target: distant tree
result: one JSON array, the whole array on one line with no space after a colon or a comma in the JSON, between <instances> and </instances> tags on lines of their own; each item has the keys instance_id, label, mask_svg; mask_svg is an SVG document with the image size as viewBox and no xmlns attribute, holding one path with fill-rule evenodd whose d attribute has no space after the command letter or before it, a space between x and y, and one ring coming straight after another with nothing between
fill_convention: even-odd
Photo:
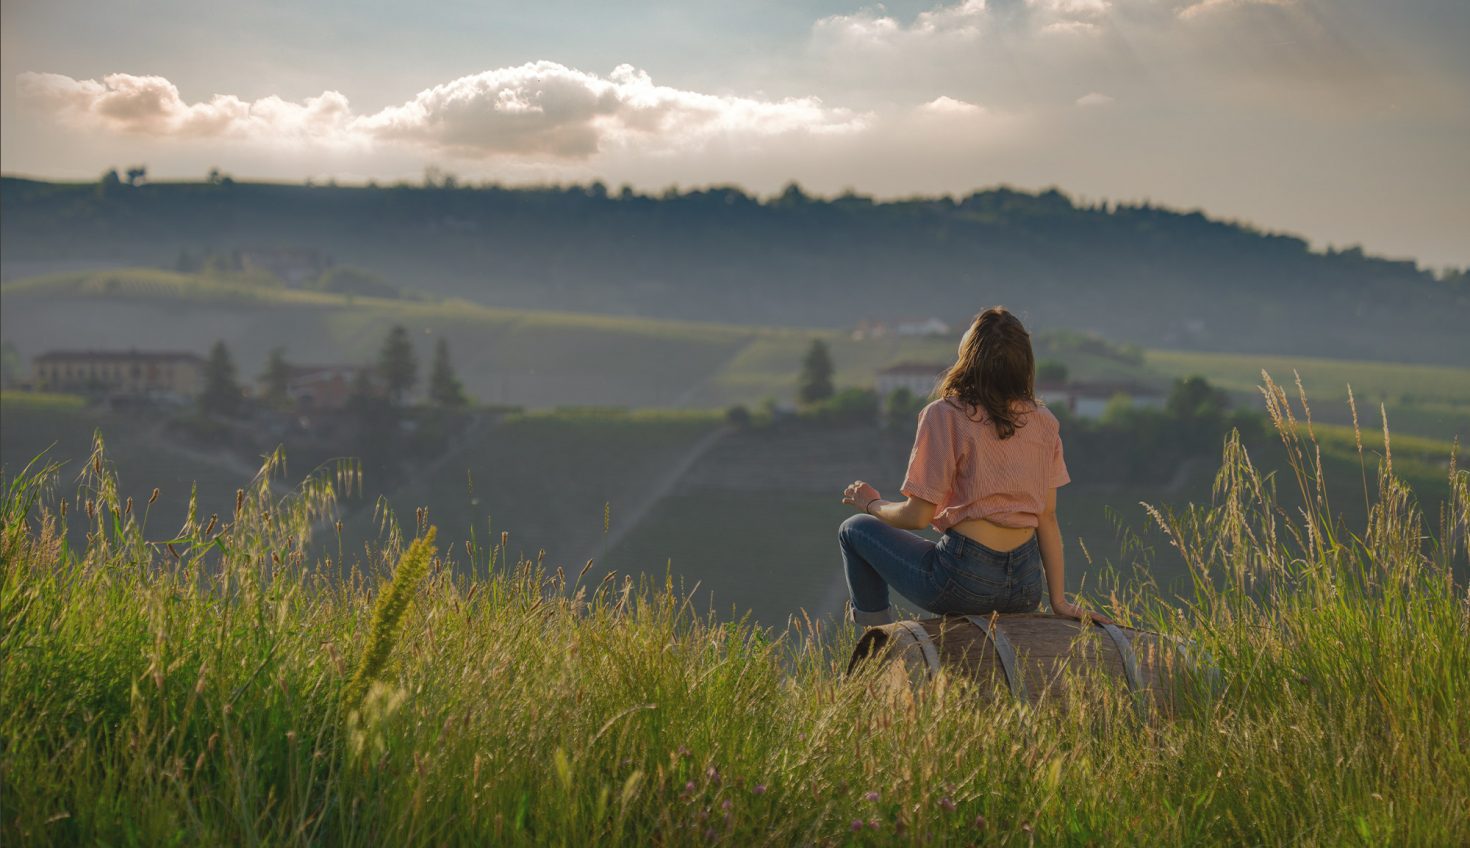
<instances>
[{"instance_id":1,"label":"distant tree","mask_svg":"<svg viewBox=\"0 0 1470 848\"><path fill-rule=\"evenodd\" d=\"M752 423L753 418L749 409L743 405L737 404L731 406L726 410L725 419L728 424L739 429L744 429L749 427Z\"/></svg>"},{"instance_id":2,"label":"distant tree","mask_svg":"<svg viewBox=\"0 0 1470 848\"><path fill-rule=\"evenodd\" d=\"M347 402L347 409L354 411L361 411L381 396L373 379L371 368L364 368L358 368L349 387Z\"/></svg>"},{"instance_id":3,"label":"distant tree","mask_svg":"<svg viewBox=\"0 0 1470 848\"><path fill-rule=\"evenodd\" d=\"M180 253L176 261L176 270L181 273L198 273L203 270L203 260L186 249L180 251Z\"/></svg>"},{"instance_id":4,"label":"distant tree","mask_svg":"<svg viewBox=\"0 0 1470 848\"><path fill-rule=\"evenodd\" d=\"M833 378L834 368L827 345L820 339L816 339L812 343L803 361L802 369L798 381L798 398L803 403L809 404L818 402L832 396L834 392Z\"/></svg>"},{"instance_id":5,"label":"distant tree","mask_svg":"<svg viewBox=\"0 0 1470 848\"><path fill-rule=\"evenodd\" d=\"M796 207L805 205L812 201L797 182L793 181L788 183L774 201L773 206Z\"/></svg>"},{"instance_id":6,"label":"distant tree","mask_svg":"<svg viewBox=\"0 0 1470 848\"><path fill-rule=\"evenodd\" d=\"M275 347L270 351L265 368L260 377L264 392L263 396L267 403L279 407L285 407L289 402L290 367L285 358L284 347Z\"/></svg>"},{"instance_id":7,"label":"distant tree","mask_svg":"<svg viewBox=\"0 0 1470 848\"><path fill-rule=\"evenodd\" d=\"M207 414L220 415L233 415L239 411L243 395L236 378L236 369L228 349L222 341L217 341L212 347L204 368L204 385L199 400L200 410Z\"/></svg>"},{"instance_id":8,"label":"distant tree","mask_svg":"<svg viewBox=\"0 0 1470 848\"><path fill-rule=\"evenodd\" d=\"M1063 384L1067 381L1069 374L1067 366L1060 361L1047 359L1039 362L1036 369L1036 383L1043 385L1054 385Z\"/></svg>"},{"instance_id":9,"label":"distant tree","mask_svg":"<svg viewBox=\"0 0 1470 848\"><path fill-rule=\"evenodd\" d=\"M456 376L451 363L447 340L441 337L437 340L429 381L429 398L434 405L444 408L462 408L467 402L461 382Z\"/></svg>"},{"instance_id":10,"label":"distant tree","mask_svg":"<svg viewBox=\"0 0 1470 848\"><path fill-rule=\"evenodd\" d=\"M884 399L883 410L883 422L886 427L898 429L912 428L915 418L926 402L925 397L916 397L912 391L905 387L897 387Z\"/></svg>"},{"instance_id":11,"label":"distant tree","mask_svg":"<svg viewBox=\"0 0 1470 848\"><path fill-rule=\"evenodd\" d=\"M1131 396L1125 392L1118 392L1112 396L1106 404L1098 420L1104 425L1112 427L1123 427L1134 410Z\"/></svg>"},{"instance_id":12,"label":"distant tree","mask_svg":"<svg viewBox=\"0 0 1470 848\"><path fill-rule=\"evenodd\" d=\"M413 345L406 329L401 325L396 325L391 329L382 346L377 367L378 375L389 398L396 404L400 403L417 382L417 360Z\"/></svg>"},{"instance_id":13,"label":"distant tree","mask_svg":"<svg viewBox=\"0 0 1470 848\"><path fill-rule=\"evenodd\" d=\"M0 346L0 385L9 386L19 375L23 364L18 349L9 341L4 341Z\"/></svg>"},{"instance_id":14,"label":"distant tree","mask_svg":"<svg viewBox=\"0 0 1470 848\"><path fill-rule=\"evenodd\" d=\"M809 406L802 413L805 418L836 423L861 423L870 424L878 420L879 408L879 398L873 389L849 387Z\"/></svg>"},{"instance_id":15,"label":"distant tree","mask_svg":"<svg viewBox=\"0 0 1470 848\"><path fill-rule=\"evenodd\" d=\"M136 187L146 182L147 176L147 168L143 165L137 165L127 169L126 174L127 185Z\"/></svg>"},{"instance_id":16,"label":"distant tree","mask_svg":"<svg viewBox=\"0 0 1470 848\"><path fill-rule=\"evenodd\" d=\"M1224 392L1208 383L1204 377L1197 375L1176 380L1167 399L1165 407L1167 413L1178 420L1205 421L1217 421L1222 419L1228 407L1228 398Z\"/></svg>"},{"instance_id":17,"label":"distant tree","mask_svg":"<svg viewBox=\"0 0 1470 848\"><path fill-rule=\"evenodd\" d=\"M122 181L116 169L108 169L99 180L97 189L97 193L99 197L105 198L115 193L122 185Z\"/></svg>"}]
</instances>

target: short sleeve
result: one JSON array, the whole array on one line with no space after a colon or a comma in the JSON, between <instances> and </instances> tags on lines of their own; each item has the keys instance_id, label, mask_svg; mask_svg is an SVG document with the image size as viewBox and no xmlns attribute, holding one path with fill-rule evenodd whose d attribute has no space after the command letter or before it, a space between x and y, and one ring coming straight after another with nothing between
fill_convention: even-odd
<instances>
[{"instance_id":1,"label":"short sleeve","mask_svg":"<svg viewBox=\"0 0 1470 848\"><path fill-rule=\"evenodd\" d=\"M951 422L939 407L942 402L936 402L924 407L919 416L916 435L905 478L900 490L904 495L917 497L941 506L948 502L961 448L956 442L957 436Z\"/></svg>"},{"instance_id":2,"label":"short sleeve","mask_svg":"<svg viewBox=\"0 0 1470 848\"><path fill-rule=\"evenodd\" d=\"M1064 461L1062 442L1059 433L1056 438L1048 473L1048 487L1055 488L1065 485L1070 482L1070 477Z\"/></svg>"}]
</instances>

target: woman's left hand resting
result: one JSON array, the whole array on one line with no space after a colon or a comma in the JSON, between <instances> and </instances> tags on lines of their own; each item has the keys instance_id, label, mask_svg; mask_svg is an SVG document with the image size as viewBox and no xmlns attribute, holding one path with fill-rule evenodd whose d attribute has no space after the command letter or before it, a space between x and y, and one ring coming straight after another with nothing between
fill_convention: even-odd
<instances>
[{"instance_id":1,"label":"woman's left hand resting","mask_svg":"<svg viewBox=\"0 0 1470 848\"><path fill-rule=\"evenodd\" d=\"M855 481L844 490L843 503L854 506L858 510L867 512L870 504L874 501L881 499L881 495L875 487L862 481Z\"/></svg>"},{"instance_id":2,"label":"woman's left hand resting","mask_svg":"<svg viewBox=\"0 0 1470 848\"><path fill-rule=\"evenodd\" d=\"M1102 624L1117 624L1112 619L1100 613L1086 609L1065 600L1058 601L1054 600L1052 604L1052 610L1055 615L1076 619L1086 624L1090 622Z\"/></svg>"}]
</instances>

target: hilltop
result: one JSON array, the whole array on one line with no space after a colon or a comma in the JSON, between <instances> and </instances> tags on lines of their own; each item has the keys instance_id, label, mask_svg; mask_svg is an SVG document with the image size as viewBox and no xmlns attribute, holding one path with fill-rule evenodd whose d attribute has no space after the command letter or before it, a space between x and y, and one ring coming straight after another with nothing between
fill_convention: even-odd
<instances>
[{"instance_id":1,"label":"hilltop","mask_svg":"<svg viewBox=\"0 0 1470 848\"><path fill-rule=\"evenodd\" d=\"M810 196L794 186L775 198L758 198L732 187L650 195L602 187L324 186L233 182L112 185L5 179L0 182L0 224L8 278L41 269L132 264L174 268L203 251L313 251L381 276L403 291L485 305L784 326L850 327L860 321L936 315L956 323L986 303L1007 302L1037 326L1072 327L1150 347L1460 364L1470 358L1470 346L1460 329L1470 316L1470 291L1461 272L1438 278L1410 261L1369 256L1356 249L1318 251L1298 237L1147 204L1083 204L1056 190L1029 193L1002 187L951 197L882 201L851 194L829 199Z\"/></svg>"}]
</instances>

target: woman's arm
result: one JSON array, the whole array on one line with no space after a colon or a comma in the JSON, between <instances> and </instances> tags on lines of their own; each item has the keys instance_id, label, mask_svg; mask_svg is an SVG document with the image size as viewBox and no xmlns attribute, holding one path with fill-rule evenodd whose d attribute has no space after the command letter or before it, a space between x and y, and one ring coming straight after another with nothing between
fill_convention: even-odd
<instances>
[{"instance_id":1,"label":"woman's arm","mask_svg":"<svg viewBox=\"0 0 1470 848\"><path fill-rule=\"evenodd\" d=\"M1115 623L1110 619L1098 613L1088 611L1068 601L1065 594L1064 555L1056 508L1056 487L1048 490L1047 501L1043 512L1040 516L1037 532L1051 607L1055 614L1082 620L1090 619L1103 623Z\"/></svg>"},{"instance_id":2,"label":"woman's arm","mask_svg":"<svg viewBox=\"0 0 1470 848\"><path fill-rule=\"evenodd\" d=\"M883 500L876 488L862 481L857 481L847 487L842 503L853 506L896 528L911 530L920 530L930 525L937 507L935 503L913 496L908 496L904 502L894 502Z\"/></svg>"}]
</instances>

